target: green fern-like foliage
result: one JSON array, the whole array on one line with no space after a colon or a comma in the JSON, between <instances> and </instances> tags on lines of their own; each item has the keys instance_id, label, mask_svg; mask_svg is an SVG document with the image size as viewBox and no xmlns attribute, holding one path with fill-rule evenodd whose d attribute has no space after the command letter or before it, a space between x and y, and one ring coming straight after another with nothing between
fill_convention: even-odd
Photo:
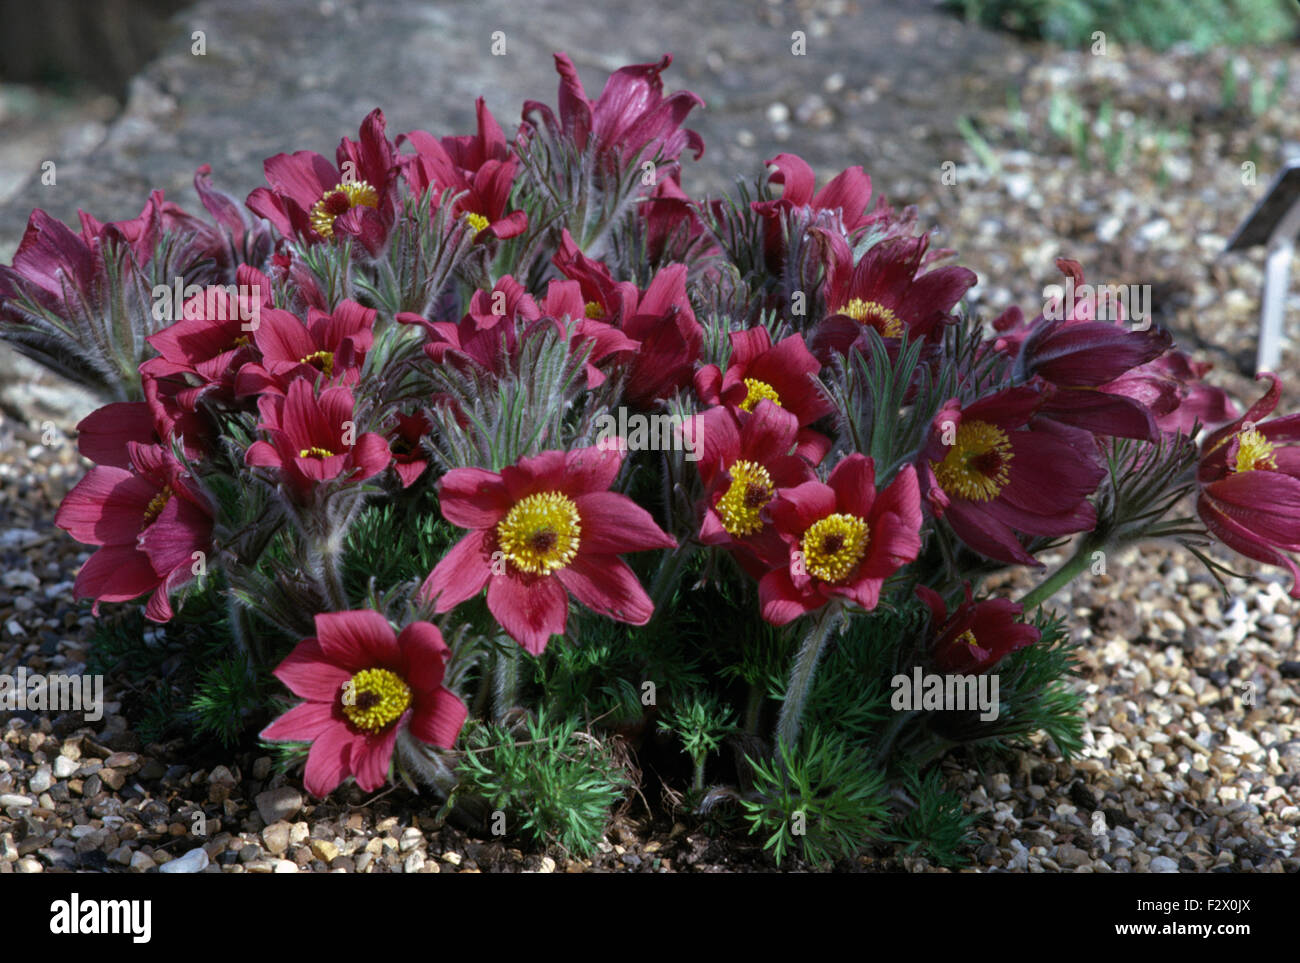
<instances>
[{"instance_id":1,"label":"green fern-like foliage","mask_svg":"<svg viewBox=\"0 0 1300 963\"><path fill-rule=\"evenodd\" d=\"M896 820L887 838L902 845L904 853L920 853L937 865L953 868L965 865L968 860L963 851L976 840L971 830L979 815L965 812L959 795L945 789L938 766L931 768L924 776L916 766L905 763L901 787L909 799L910 805L905 815Z\"/></svg>"},{"instance_id":2,"label":"green fern-like foliage","mask_svg":"<svg viewBox=\"0 0 1300 963\"><path fill-rule=\"evenodd\" d=\"M470 723L463 734L464 754L456 769L461 781L455 793L483 797L494 810L504 812L506 831L538 845L556 844L572 854L588 855L601 839L612 806L622 797L629 783L625 773L602 742L580 728L577 718L555 723L542 711L526 725L522 738L494 724Z\"/></svg>"},{"instance_id":3,"label":"green fern-like foliage","mask_svg":"<svg viewBox=\"0 0 1300 963\"><path fill-rule=\"evenodd\" d=\"M818 866L853 857L875 838L888 817L886 782L881 772L871 766L869 757L838 734L815 728L808 730L801 747L795 751L782 744L778 760L748 759L754 774L754 798L741 799L745 817L750 825L750 834L766 834L764 849L770 852L779 866L789 855L797 855Z\"/></svg>"}]
</instances>

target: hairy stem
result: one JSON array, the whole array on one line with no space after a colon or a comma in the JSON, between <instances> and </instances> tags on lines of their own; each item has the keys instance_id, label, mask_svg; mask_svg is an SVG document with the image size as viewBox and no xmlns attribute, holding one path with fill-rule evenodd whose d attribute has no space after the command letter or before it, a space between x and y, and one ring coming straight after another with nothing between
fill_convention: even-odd
<instances>
[{"instance_id":1,"label":"hairy stem","mask_svg":"<svg viewBox=\"0 0 1300 963\"><path fill-rule=\"evenodd\" d=\"M1055 572L1023 597L1020 602L1026 612L1036 608L1079 575L1093 563L1094 552L1106 552L1108 546L1105 540L1086 536L1080 540L1074 555Z\"/></svg>"},{"instance_id":2,"label":"hairy stem","mask_svg":"<svg viewBox=\"0 0 1300 963\"><path fill-rule=\"evenodd\" d=\"M838 605L833 602L828 604L813 624L798 651L777 725L777 742L794 749L797 745L802 725L802 718L817 666L826 642L833 628L838 624L840 612Z\"/></svg>"}]
</instances>

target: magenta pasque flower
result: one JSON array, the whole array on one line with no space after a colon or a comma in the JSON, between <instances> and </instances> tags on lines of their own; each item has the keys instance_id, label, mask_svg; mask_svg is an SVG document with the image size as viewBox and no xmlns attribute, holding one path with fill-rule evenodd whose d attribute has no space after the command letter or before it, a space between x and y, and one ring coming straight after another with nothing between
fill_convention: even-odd
<instances>
[{"instance_id":1,"label":"magenta pasque flower","mask_svg":"<svg viewBox=\"0 0 1300 963\"><path fill-rule=\"evenodd\" d=\"M1267 392L1241 418L1204 439L1197 477L1200 487L1196 509L1210 533L1242 556L1289 570L1293 580L1291 596L1300 600L1300 568L1289 553L1300 552L1300 415L1295 414L1267 421L1259 421L1274 410L1280 398L1280 383L1273 374L1260 374L1271 382Z\"/></svg>"},{"instance_id":2,"label":"magenta pasque flower","mask_svg":"<svg viewBox=\"0 0 1300 963\"><path fill-rule=\"evenodd\" d=\"M839 461L825 483L813 480L779 491L767 511L788 548L788 562L765 575L759 585L762 616L773 625L783 625L840 597L868 611L875 609L884 581L902 566L916 559L921 549L920 529L922 518L916 474L912 466L904 466L886 489L877 493L873 460L856 452Z\"/></svg>"},{"instance_id":3,"label":"magenta pasque flower","mask_svg":"<svg viewBox=\"0 0 1300 963\"><path fill-rule=\"evenodd\" d=\"M259 426L269 435L270 441L256 441L248 449L245 460L248 465L278 469L285 484L299 496L306 496L317 484L334 479L360 481L378 474L388 466L392 456L387 443L379 434L367 433L357 436L353 396L348 388L341 386L326 388L317 395L306 378L291 382L286 395L266 394L258 401L262 420Z\"/></svg>"},{"instance_id":4,"label":"magenta pasque flower","mask_svg":"<svg viewBox=\"0 0 1300 963\"><path fill-rule=\"evenodd\" d=\"M995 666L1005 655L1038 642L1041 634L1038 628L1020 621L1024 607L1006 598L973 600L967 583L964 601L949 613L942 596L926 586L916 586L916 594L930 610L929 630L932 657L936 666L941 672L955 674L980 674Z\"/></svg>"},{"instance_id":5,"label":"magenta pasque flower","mask_svg":"<svg viewBox=\"0 0 1300 963\"><path fill-rule=\"evenodd\" d=\"M715 365L705 365L696 372L694 382L701 401L708 405L722 404L749 412L764 398L791 413L796 419L799 429L799 453L818 463L830 447L830 440L806 427L834 410L820 391L814 378L822 366L809 351L800 335L790 335L774 346L767 328L758 327L730 334L731 353L725 374Z\"/></svg>"},{"instance_id":6,"label":"magenta pasque flower","mask_svg":"<svg viewBox=\"0 0 1300 963\"><path fill-rule=\"evenodd\" d=\"M930 337L936 326L951 320L954 307L978 279L974 272L960 266L947 266L919 273L926 260L928 237L891 237L875 244L854 264L852 251L844 237L822 230L829 254L824 294L828 315L818 325L811 342L813 353L824 360L834 353L844 354L871 327L883 338L897 338L905 333L911 338Z\"/></svg>"},{"instance_id":7,"label":"magenta pasque flower","mask_svg":"<svg viewBox=\"0 0 1300 963\"><path fill-rule=\"evenodd\" d=\"M213 516L207 500L166 447L127 441L130 469L103 464L92 468L62 502L54 522L82 543L101 546L79 571L73 589L79 597L96 599L93 610L97 615L99 603L127 601L152 591L144 613L155 622L167 622L173 614L168 594L194 578L196 564L205 567L212 548Z\"/></svg>"},{"instance_id":8,"label":"magenta pasque flower","mask_svg":"<svg viewBox=\"0 0 1300 963\"><path fill-rule=\"evenodd\" d=\"M666 54L660 62L625 66L611 74L599 98L594 102L588 99L572 60L564 53L556 53L553 58L560 77L558 122L550 107L535 101L526 101L523 109L525 132L533 125L527 116L535 112L553 136L567 138L580 152L592 147L598 156L619 158L624 166L634 159L649 160L658 155L665 164L675 162L685 148L691 148L698 160L704 149L703 140L696 132L680 127L690 111L704 103L696 94L681 90L665 98L660 74L672 63L672 56Z\"/></svg>"},{"instance_id":9,"label":"magenta pasque flower","mask_svg":"<svg viewBox=\"0 0 1300 963\"><path fill-rule=\"evenodd\" d=\"M362 122L359 142L343 138L336 152L336 164L311 150L277 155L265 160L264 169L269 188L256 188L245 202L253 212L268 219L282 234L314 242L329 240L337 234L359 237L372 253L379 249L394 221L394 188L399 170L397 150L385 134L384 113L376 108Z\"/></svg>"},{"instance_id":10,"label":"magenta pasque flower","mask_svg":"<svg viewBox=\"0 0 1300 963\"><path fill-rule=\"evenodd\" d=\"M692 418L685 427L687 436L698 452L697 468L706 490L700 540L705 544L726 546L734 550L738 563L758 579L769 569L782 563L786 545L764 513L779 491L817 479L808 461L792 453L796 447L799 430L796 416L764 398L750 411L716 406Z\"/></svg>"},{"instance_id":11,"label":"magenta pasque flower","mask_svg":"<svg viewBox=\"0 0 1300 963\"><path fill-rule=\"evenodd\" d=\"M935 516L944 518L964 543L989 558L1032 565L1040 564L1023 548L1015 532L1055 537L1092 529L1097 515L1087 499L1105 476L1092 434L1047 420L1033 420L1043 400L1040 391L1028 386L1002 391L963 407L952 399L933 418L930 439L919 460L922 486Z\"/></svg>"},{"instance_id":12,"label":"magenta pasque flower","mask_svg":"<svg viewBox=\"0 0 1300 963\"><path fill-rule=\"evenodd\" d=\"M648 512L623 495L608 491L622 465L622 452L594 447L567 452L549 451L523 459L497 473L477 468L458 468L447 473L437 484L442 514L450 523L472 530L437 565L423 584L420 594L435 601L437 613L447 612L487 587L487 607L509 635L533 655L542 652L551 636L565 633L569 593L588 608L610 618L638 626L647 623L654 607L631 569L617 556L626 552L675 547L676 542L656 525Z\"/></svg>"},{"instance_id":13,"label":"magenta pasque flower","mask_svg":"<svg viewBox=\"0 0 1300 963\"><path fill-rule=\"evenodd\" d=\"M294 693L306 700L274 721L261 734L262 739L311 742L303 785L316 797L324 797L351 775L363 791L373 792L386 782L398 734L404 730L419 741L443 748L452 748L467 716L466 705L443 684L449 651L438 629L428 622L413 622L397 634L382 615L369 609L315 615L316 636L302 641L272 673Z\"/></svg>"}]
</instances>

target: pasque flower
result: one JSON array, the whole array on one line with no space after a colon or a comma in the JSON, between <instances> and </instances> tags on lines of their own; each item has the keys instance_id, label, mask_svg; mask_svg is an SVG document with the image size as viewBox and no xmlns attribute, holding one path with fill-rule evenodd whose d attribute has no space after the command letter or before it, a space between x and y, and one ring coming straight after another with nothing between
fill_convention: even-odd
<instances>
[{"instance_id":1,"label":"pasque flower","mask_svg":"<svg viewBox=\"0 0 1300 963\"><path fill-rule=\"evenodd\" d=\"M1102 301L1084 285L1083 269L1074 260L1058 259L1057 265L1072 281L1076 295L1073 304L1053 303L1048 311L1018 331L1015 324L1022 316L1017 312L1005 312L995 323L1002 335L994 345L1014 357L1017 377L1023 381L1037 376L1052 386L1046 393L1039 415L1102 435L1154 440L1160 431L1149 407L1117 386L1124 378L1163 355L1172 345L1172 336L1162 329L1130 330L1124 327L1124 306Z\"/></svg>"},{"instance_id":2,"label":"pasque flower","mask_svg":"<svg viewBox=\"0 0 1300 963\"><path fill-rule=\"evenodd\" d=\"M625 66L611 74L599 98L594 102L588 99L572 60L564 53L556 53L553 58L560 77L558 119L548 106L531 100L524 103L524 134L533 126L528 115L536 113L553 137L568 139L579 152L592 148L598 156L619 159L624 166L636 159L651 160L658 154L665 164L675 162L685 148L692 148L697 159L704 151L703 139L694 131L681 128L691 109L704 104L694 93L679 91L665 98L660 74L672 63L672 55L665 55L660 62Z\"/></svg>"},{"instance_id":3,"label":"pasque flower","mask_svg":"<svg viewBox=\"0 0 1300 963\"><path fill-rule=\"evenodd\" d=\"M283 393L294 379L305 378L310 381L323 377L325 384L354 385L360 380L360 366L373 343L373 326L377 312L345 298L329 314L310 307L305 324L290 312L274 309L265 309L253 338L261 357L261 363L244 365L238 376L237 391L240 396L265 392Z\"/></svg>"},{"instance_id":4,"label":"pasque flower","mask_svg":"<svg viewBox=\"0 0 1300 963\"><path fill-rule=\"evenodd\" d=\"M301 641L272 673L304 702L286 712L260 733L263 739L311 742L303 783L310 793L323 798L351 775L363 791L373 792L386 782L398 734L404 730L423 743L451 749L468 714L465 704L443 684L449 652L438 628L427 622L413 622L397 634L382 615L370 609L319 614L315 616L316 636Z\"/></svg>"},{"instance_id":5,"label":"pasque flower","mask_svg":"<svg viewBox=\"0 0 1300 963\"><path fill-rule=\"evenodd\" d=\"M1026 386L1002 391L963 407L954 399L945 404L932 420L930 440L918 460L922 485L934 515L943 517L965 544L989 558L1032 565L1040 564L1022 547L1015 532L1054 537L1090 529L1096 522L1096 512L1087 499L1105 475L1091 434L1050 421L1033 419L1043 401L1040 391Z\"/></svg>"},{"instance_id":6,"label":"pasque flower","mask_svg":"<svg viewBox=\"0 0 1300 963\"><path fill-rule=\"evenodd\" d=\"M254 333L264 321L282 312L270 307L271 287L270 280L250 265L240 265L237 274L237 293L233 295L222 285L209 286L181 305L181 319L145 339L160 353L140 366L142 375L158 378L180 375L189 386L176 392L177 403L187 411L194 411L200 398L211 391L222 400L234 400L236 379L241 367L259 359L258 347L254 343ZM289 315L294 324L301 324Z\"/></svg>"},{"instance_id":7,"label":"pasque flower","mask_svg":"<svg viewBox=\"0 0 1300 963\"><path fill-rule=\"evenodd\" d=\"M166 622L174 615L168 594L194 578L196 562L204 562L212 547L213 517L208 501L166 447L126 442L130 468L101 465L92 468L62 502L54 522L82 543L101 546L80 569L73 588L78 597L96 599L93 610L97 615L99 603L127 601L152 591L144 613L153 621Z\"/></svg>"},{"instance_id":8,"label":"pasque flower","mask_svg":"<svg viewBox=\"0 0 1300 963\"><path fill-rule=\"evenodd\" d=\"M671 264L659 270L643 292L630 282L616 282L605 265L584 255L566 230L562 234L560 247L553 259L555 265L567 278L577 281L585 301L585 313L588 318L611 324L641 346L630 359L626 396L630 404L645 408L690 384L703 342L703 328L696 319L686 291L686 264Z\"/></svg>"},{"instance_id":9,"label":"pasque flower","mask_svg":"<svg viewBox=\"0 0 1300 963\"><path fill-rule=\"evenodd\" d=\"M784 560L785 544L764 513L779 491L816 478L808 461L792 453L796 446L799 424L793 414L764 398L751 411L715 406L692 418L685 429L699 453L697 468L705 488L704 512L700 534L702 543L732 547L740 564L757 577Z\"/></svg>"},{"instance_id":10,"label":"pasque flower","mask_svg":"<svg viewBox=\"0 0 1300 963\"><path fill-rule=\"evenodd\" d=\"M476 102L478 129L475 135L437 138L425 131L418 130L399 136L398 143L410 141L417 154L403 156L401 160L412 187L421 194L430 189L440 192L450 189L462 195L455 203L452 214L465 217L475 231L475 240L510 238L523 232L527 226L527 215L521 210L506 212L519 161L512 155L499 125L480 96Z\"/></svg>"},{"instance_id":11,"label":"pasque flower","mask_svg":"<svg viewBox=\"0 0 1300 963\"><path fill-rule=\"evenodd\" d=\"M302 378L292 381L286 394L266 394L259 400L260 426L271 440L254 442L245 454L248 466L278 468L285 483L297 496L305 496L319 483L338 478L350 481L364 480L384 470L391 460L391 452L383 437L374 433L356 434L353 394L344 386L327 387L317 395L309 381Z\"/></svg>"},{"instance_id":12,"label":"pasque flower","mask_svg":"<svg viewBox=\"0 0 1300 963\"><path fill-rule=\"evenodd\" d=\"M386 136L383 112L376 108L362 122L359 142L343 138L336 152L336 164L311 150L277 155L265 160L264 169L269 188L256 188L245 202L253 212L268 219L282 234L316 242L332 239L337 234L359 237L372 252L380 247L394 221L394 187L399 169L396 149Z\"/></svg>"},{"instance_id":13,"label":"pasque flower","mask_svg":"<svg viewBox=\"0 0 1300 963\"><path fill-rule=\"evenodd\" d=\"M649 620L654 607L630 568L617 556L626 552L675 547L675 541L658 527L648 513L624 495L609 491L624 457L620 451L595 447L567 452L549 451L522 459L498 473L476 468L458 468L447 473L438 484L441 511L448 522L472 530L439 562L422 586L421 595L434 600L437 613L448 611L487 587L487 607L509 635L533 655L542 652L551 636L565 633L569 593L591 610L619 621L641 626Z\"/></svg>"},{"instance_id":14,"label":"pasque flower","mask_svg":"<svg viewBox=\"0 0 1300 963\"><path fill-rule=\"evenodd\" d=\"M1205 438L1198 470L1199 489L1197 512L1211 534L1233 550L1253 560L1288 569L1293 579L1290 596L1300 599L1300 568L1289 553L1300 552L1300 415L1291 415L1266 421L1259 421L1274 410L1280 398L1280 383L1273 374L1263 374L1271 383L1264 396L1251 407L1243 417Z\"/></svg>"},{"instance_id":15,"label":"pasque flower","mask_svg":"<svg viewBox=\"0 0 1300 963\"><path fill-rule=\"evenodd\" d=\"M814 377L822 366L808 350L801 336L794 333L773 346L768 330L762 326L730 334L731 352L726 372L721 372L717 365L705 365L695 373L694 384L701 401L708 405L725 405L749 412L764 398L795 415L800 432L800 453L807 455L815 464L829 450L830 440L806 427L832 411L832 404L819 392Z\"/></svg>"},{"instance_id":16,"label":"pasque flower","mask_svg":"<svg viewBox=\"0 0 1300 963\"><path fill-rule=\"evenodd\" d=\"M876 243L855 263L848 242L835 232L822 231L829 252L824 295L828 315L818 325L811 344L814 354L823 359L834 353L845 353L867 328L873 328L881 337L896 338L905 333L911 338L930 337L936 326L951 319L954 306L978 280L973 271L957 266L946 266L918 274L927 257L928 237L892 237Z\"/></svg>"},{"instance_id":17,"label":"pasque flower","mask_svg":"<svg viewBox=\"0 0 1300 963\"><path fill-rule=\"evenodd\" d=\"M783 263L783 218L792 212L806 210L810 215L818 211L835 212L846 235L851 236L874 221L893 214L880 197L876 211L870 214L866 212L872 193L871 179L859 165L846 169L817 191L815 176L811 167L800 156L790 153L782 153L766 163L774 169L769 178L769 183L784 186L780 197L772 200L751 202L751 208L765 219L764 243L765 259L770 272L780 275Z\"/></svg>"},{"instance_id":18,"label":"pasque flower","mask_svg":"<svg viewBox=\"0 0 1300 963\"><path fill-rule=\"evenodd\" d=\"M825 483L813 480L779 491L767 509L777 531L786 543L788 554L784 564L765 575L759 583L762 616L773 625L783 625L838 598L846 599L869 611L876 607L884 581L902 566L916 559L921 547L921 506L914 467L906 465L883 491L876 491L873 459L854 453L839 461Z\"/></svg>"},{"instance_id":19,"label":"pasque flower","mask_svg":"<svg viewBox=\"0 0 1300 963\"><path fill-rule=\"evenodd\" d=\"M981 674L996 665L1005 655L1036 643L1041 635L1039 628L1020 621L1023 609L1020 604L1004 598L973 600L967 583L964 601L949 613L942 595L925 586L918 586L915 593L930 610L929 634L933 661L940 672L952 674Z\"/></svg>"}]
</instances>

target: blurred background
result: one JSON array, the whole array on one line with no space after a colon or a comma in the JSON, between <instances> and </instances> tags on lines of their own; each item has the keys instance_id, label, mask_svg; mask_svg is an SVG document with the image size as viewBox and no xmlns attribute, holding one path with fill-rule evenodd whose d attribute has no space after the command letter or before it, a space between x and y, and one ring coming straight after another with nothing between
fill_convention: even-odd
<instances>
[{"instance_id":1,"label":"blurred background","mask_svg":"<svg viewBox=\"0 0 1300 963\"><path fill-rule=\"evenodd\" d=\"M706 7L680 0L595 6L568 0L539 0L521 8L511 0L203 0L189 5L174 0L0 0L0 260L9 261L35 206L74 224L78 207L105 221L136 215L153 187L190 209L199 208L190 183L196 167L210 162L215 183L241 198L260 183L263 157L308 148L328 155L375 105L384 108L392 134L420 127L441 135L472 131L474 98L481 94L509 133L526 98L555 102L553 51L573 57L593 98L613 68L675 55L665 83L700 93L708 106L689 120L707 141L704 158L684 170L683 185L692 193L721 192L783 150L801 154L823 178L860 163L892 203L918 205L922 221L982 279L971 301L986 317L1013 302L1035 315L1061 255L1082 261L1090 282L1152 285L1155 319L1228 378L1251 371L1263 252L1219 258L1225 242L1287 156L1300 156L1300 5L1294 0L721 0ZM51 411L74 422L91 403L17 361L0 345L0 400L9 414L37 422ZM53 161L54 183L42 183L43 165ZM494 37L504 37L505 54L492 55Z\"/></svg>"}]
</instances>

